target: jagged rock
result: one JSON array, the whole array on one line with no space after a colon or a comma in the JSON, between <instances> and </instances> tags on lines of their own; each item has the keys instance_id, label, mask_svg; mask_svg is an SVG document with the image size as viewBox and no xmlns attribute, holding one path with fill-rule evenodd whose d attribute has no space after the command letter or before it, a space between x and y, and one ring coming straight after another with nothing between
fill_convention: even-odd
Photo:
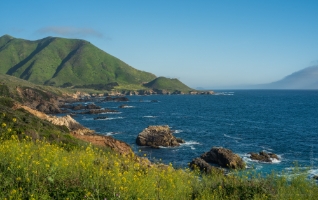
<instances>
[{"instance_id":1,"label":"jagged rock","mask_svg":"<svg viewBox=\"0 0 318 200\"><path fill-rule=\"evenodd\" d=\"M215 163L221 166L222 167L224 167L232 169L244 169L246 165L242 158L236 154L235 154L230 150L225 148L219 147L213 147L210 151L205 153L201 155L201 158L205 160L207 162Z\"/></svg>"},{"instance_id":2,"label":"jagged rock","mask_svg":"<svg viewBox=\"0 0 318 200\"><path fill-rule=\"evenodd\" d=\"M314 175L312 178L316 180L318 180L318 175Z\"/></svg>"},{"instance_id":3,"label":"jagged rock","mask_svg":"<svg viewBox=\"0 0 318 200\"><path fill-rule=\"evenodd\" d=\"M62 113L62 112L58 106L58 105L50 103L45 102L45 103L43 102L39 104L36 107L36 108L38 111L50 114Z\"/></svg>"},{"instance_id":4,"label":"jagged rock","mask_svg":"<svg viewBox=\"0 0 318 200\"><path fill-rule=\"evenodd\" d=\"M165 125L167 126L150 126L142 131L138 136L136 140L137 145L144 146L149 146L154 147L156 148L160 146L169 147L179 146L180 145L176 138L176 137L173 136L172 132L169 127L169 126Z\"/></svg>"},{"instance_id":5,"label":"jagged rock","mask_svg":"<svg viewBox=\"0 0 318 200\"><path fill-rule=\"evenodd\" d=\"M259 154L255 153L250 153L250 158L253 160L257 160L263 162L272 162L273 159L275 159L279 160L278 156L275 154L271 153L267 153L263 151L259 152Z\"/></svg>"},{"instance_id":6,"label":"jagged rock","mask_svg":"<svg viewBox=\"0 0 318 200\"><path fill-rule=\"evenodd\" d=\"M195 169L196 167L200 169L200 171L205 171L203 172L210 173L215 172L224 173L224 171L215 167L211 166L211 165L201 158L196 158L191 161L190 166L191 169Z\"/></svg>"}]
</instances>

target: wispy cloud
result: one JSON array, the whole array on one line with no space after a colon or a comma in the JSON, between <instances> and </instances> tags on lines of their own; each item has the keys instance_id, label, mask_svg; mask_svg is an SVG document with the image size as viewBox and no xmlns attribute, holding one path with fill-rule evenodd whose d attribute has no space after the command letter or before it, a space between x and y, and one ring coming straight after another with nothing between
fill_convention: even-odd
<instances>
[{"instance_id":1,"label":"wispy cloud","mask_svg":"<svg viewBox=\"0 0 318 200\"><path fill-rule=\"evenodd\" d=\"M57 34L63 36L84 36L82 37L92 36L100 38L104 38L103 34L91 28L81 28L65 26L51 26L49 27L45 27L38 30L37 29L37 33L44 34Z\"/></svg>"}]
</instances>

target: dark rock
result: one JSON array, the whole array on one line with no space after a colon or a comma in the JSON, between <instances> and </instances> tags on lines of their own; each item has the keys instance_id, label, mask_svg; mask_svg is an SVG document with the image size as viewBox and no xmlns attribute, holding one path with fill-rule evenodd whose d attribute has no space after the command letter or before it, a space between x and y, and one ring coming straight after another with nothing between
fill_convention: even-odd
<instances>
[{"instance_id":1,"label":"dark rock","mask_svg":"<svg viewBox=\"0 0 318 200\"><path fill-rule=\"evenodd\" d=\"M94 120L98 120L107 119L109 117L105 116L99 116L95 118L94 119Z\"/></svg>"},{"instance_id":2,"label":"dark rock","mask_svg":"<svg viewBox=\"0 0 318 200\"><path fill-rule=\"evenodd\" d=\"M50 103L44 102L46 103L41 103L36 106L36 109L41 112L43 112L49 114L53 114L62 113L62 112L58 106L58 105Z\"/></svg>"},{"instance_id":3,"label":"dark rock","mask_svg":"<svg viewBox=\"0 0 318 200\"><path fill-rule=\"evenodd\" d=\"M176 138L177 142L180 143L185 143L185 140L184 140L180 138Z\"/></svg>"},{"instance_id":4,"label":"dark rock","mask_svg":"<svg viewBox=\"0 0 318 200\"><path fill-rule=\"evenodd\" d=\"M157 100L151 100L151 102L160 102Z\"/></svg>"},{"instance_id":5,"label":"dark rock","mask_svg":"<svg viewBox=\"0 0 318 200\"><path fill-rule=\"evenodd\" d=\"M113 101L113 98L108 96L102 101Z\"/></svg>"},{"instance_id":6,"label":"dark rock","mask_svg":"<svg viewBox=\"0 0 318 200\"><path fill-rule=\"evenodd\" d=\"M192 160L190 164L190 168L193 169L199 168L201 172L202 171L203 171L207 173L217 172L220 173L224 173L224 171L215 167L212 166L203 159L201 158L196 158Z\"/></svg>"},{"instance_id":7,"label":"dark rock","mask_svg":"<svg viewBox=\"0 0 318 200\"><path fill-rule=\"evenodd\" d=\"M122 104L124 105L120 105L119 108L127 108L129 106L126 104Z\"/></svg>"},{"instance_id":8,"label":"dark rock","mask_svg":"<svg viewBox=\"0 0 318 200\"><path fill-rule=\"evenodd\" d=\"M165 126L150 126L142 131L138 136L136 140L137 145L144 146L148 146L155 147L159 146L170 147L178 146L180 145L176 138L173 135L168 125Z\"/></svg>"},{"instance_id":9,"label":"dark rock","mask_svg":"<svg viewBox=\"0 0 318 200\"><path fill-rule=\"evenodd\" d=\"M251 152L253 153L250 153L250 158L253 160L257 160L263 162L272 162L272 159L276 159L279 160L278 156L275 154L271 153L267 153L263 151L259 152L259 154L255 153Z\"/></svg>"},{"instance_id":10,"label":"dark rock","mask_svg":"<svg viewBox=\"0 0 318 200\"><path fill-rule=\"evenodd\" d=\"M125 97L117 97L113 98L113 101L118 102L125 102L129 101L129 99Z\"/></svg>"},{"instance_id":11,"label":"dark rock","mask_svg":"<svg viewBox=\"0 0 318 200\"><path fill-rule=\"evenodd\" d=\"M219 147L213 147L210 151L205 153L201 155L201 158L208 162L214 163L219 165L222 167L224 167L232 169L244 169L246 165L242 158L236 154L235 154L230 150L225 148Z\"/></svg>"},{"instance_id":12,"label":"dark rock","mask_svg":"<svg viewBox=\"0 0 318 200\"><path fill-rule=\"evenodd\" d=\"M119 111L108 109L91 109L91 110L77 113L80 114L97 114L104 113L113 112L117 112Z\"/></svg>"},{"instance_id":13,"label":"dark rock","mask_svg":"<svg viewBox=\"0 0 318 200\"><path fill-rule=\"evenodd\" d=\"M121 102L125 102L129 101L129 99L125 97L112 97L114 98L107 96L109 97L107 97L102 101L110 101Z\"/></svg>"},{"instance_id":14,"label":"dark rock","mask_svg":"<svg viewBox=\"0 0 318 200\"><path fill-rule=\"evenodd\" d=\"M318 180L318 175L314 175L312 178L316 180Z\"/></svg>"}]
</instances>

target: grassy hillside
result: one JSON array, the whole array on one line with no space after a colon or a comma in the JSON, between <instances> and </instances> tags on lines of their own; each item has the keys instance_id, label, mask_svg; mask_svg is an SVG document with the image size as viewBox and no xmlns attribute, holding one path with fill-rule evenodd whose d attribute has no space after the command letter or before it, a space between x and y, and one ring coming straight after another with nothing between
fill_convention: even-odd
<instances>
[{"instance_id":1,"label":"grassy hillside","mask_svg":"<svg viewBox=\"0 0 318 200\"><path fill-rule=\"evenodd\" d=\"M56 86L61 86L66 83L70 83L74 85L95 84L116 82L121 85L130 84L138 85L152 80L157 77L150 73L138 70L130 66L118 59L97 48L89 42L83 40L58 38L54 37L48 37L38 40L32 41L14 38L8 35L5 35L0 38L0 73L11 75L27 80L34 83Z\"/></svg>"},{"instance_id":2,"label":"grassy hillside","mask_svg":"<svg viewBox=\"0 0 318 200\"><path fill-rule=\"evenodd\" d=\"M177 91L188 92L194 89L192 89L187 86L177 79L172 79L163 77L159 77L146 84L143 85L145 86L154 89L163 90L174 91L179 90Z\"/></svg>"}]
</instances>

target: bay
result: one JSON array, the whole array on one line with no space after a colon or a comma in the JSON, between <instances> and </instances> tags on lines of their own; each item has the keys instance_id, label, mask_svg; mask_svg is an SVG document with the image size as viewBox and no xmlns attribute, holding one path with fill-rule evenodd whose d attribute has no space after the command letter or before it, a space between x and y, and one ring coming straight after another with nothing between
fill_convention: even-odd
<instances>
[{"instance_id":1,"label":"bay","mask_svg":"<svg viewBox=\"0 0 318 200\"><path fill-rule=\"evenodd\" d=\"M230 91L216 91L218 95L162 95L140 96L129 96L130 102L93 102L104 108L117 109L120 113L108 113L96 115L78 115L74 118L83 125L101 134L110 135L131 145L134 151L141 156L145 154L151 160L161 160L165 163L170 163L178 167L185 167L194 158L209 150L214 146L221 146L229 149L243 157L249 167L261 172L279 171L290 171L297 164L301 167L310 168L309 175L318 174L318 90L234 90ZM150 125L169 125L174 132L175 136L183 139L187 142L179 147L154 149L146 147L138 147L135 142L138 133ZM258 152L261 151L271 152L280 155L280 161L270 164L251 161L248 156L248 152ZM106 120L93 120L98 116L108 116ZM118 108L123 104L127 104L129 108Z\"/></svg>"}]
</instances>

